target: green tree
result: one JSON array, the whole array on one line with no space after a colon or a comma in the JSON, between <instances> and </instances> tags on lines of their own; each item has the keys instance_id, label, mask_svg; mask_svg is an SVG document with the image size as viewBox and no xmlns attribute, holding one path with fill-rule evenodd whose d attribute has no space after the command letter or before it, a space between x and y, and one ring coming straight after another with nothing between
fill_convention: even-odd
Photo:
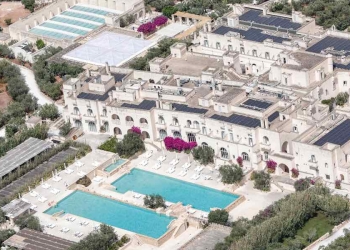
<instances>
[{"instance_id":1,"label":"green tree","mask_svg":"<svg viewBox=\"0 0 350 250\"><path fill-rule=\"evenodd\" d=\"M221 181L226 184L238 184L243 178L243 172L242 168L237 165L233 164L235 165L224 165L220 167L219 171L222 177Z\"/></svg>"},{"instance_id":2,"label":"green tree","mask_svg":"<svg viewBox=\"0 0 350 250\"><path fill-rule=\"evenodd\" d=\"M99 149L111 152L116 153L117 138L113 137L107 140L102 144L97 148Z\"/></svg>"},{"instance_id":3,"label":"green tree","mask_svg":"<svg viewBox=\"0 0 350 250\"><path fill-rule=\"evenodd\" d=\"M46 45L42 39L38 39L36 42L36 46L39 50L45 47Z\"/></svg>"},{"instance_id":4,"label":"green tree","mask_svg":"<svg viewBox=\"0 0 350 250\"><path fill-rule=\"evenodd\" d=\"M43 120L48 119L53 120L59 117L59 112L57 108L54 104L44 104L40 109L39 111L39 115Z\"/></svg>"},{"instance_id":5,"label":"green tree","mask_svg":"<svg viewBox=\"0 0 350 250\"><path fill-rule=\"evenodd\" d=\"M6 220L5 214L3 210L1 208L0 211L0 224L5 222Z\"/></svg>"},{"instance_id":6,"label":"green tree","mask_svg":"<svg viewBox=\"0 0 350 250\"><path fill-rule=\"evenodd\" d=\"M13 52L9 49L7 45L1 45L0 43L0 57L7 58L14 58Z\"/></svg>"},{"instance_id":7,"label":"green tree","mask_svg":"<svg viewBox=\"0 0 350 250\"><path fill-rule=\"evenodd\" d=\"M207 165L214 162L214 157L215 153L213 149L211 147L207 146L198 146L192 150L192 154L195 160L199 161L201 165Z\"/></svg>"},{"instance_id":8,"label":"green tree","mask_svg":"<svg viewBox=\"0 0 350 250\"><path fill-rule=\"evenodd\" d=\"M210 211L210 212L208 216L208 222L211 223L215 223L223 225L226 225L227 221L228 221L229 215L227 211L223 209L216 209L218 210Z\"/></svg>"},{"instance_id":9,"label":"green tree","mask_svg":"<svg viewBox=\"0 0 350 250\"><path fill-rule=\"evenodd\" d=\"M26 7L25 8L32 12L34 12L35 4L35 0L21 0L22 4Z\"/></svg>"},{"instance_id":10,"label":"green tree","mask_svg":"<svg viewBox=\"0 0 350 250\"><path fill-rule=\"evenodd\" d=\"M19 217L15 220L15 223L20 229L27 228L41 232L42 231L42 227L41 227L39 219L37 217L30 215L26 214Z\"/></svg>"},{"instance_id":11,"label":"green tree","mask_svg":"<svg viewBox=\"0 0 350 250\"><path fill-rule=\"evenodd\" d=\"M310 182L312 181L308 178L303 178L301 179L300 179L294 182L294 187L296 191L303 191L309 188L310 186Z\"/></svg>"},{"instance_id":12,"label":"green tree","mask_svg":"<svg viewBox=\"0 0 350 250\"><path fill-rule=\"evenodd\" d=\"M25 115L25 110L21 103L15 102L11 102L7 109L8 116L9 115L11 117L24 117Z\"/></svg>"},{"instance_id":13,"label":"green tree","mask_svg":"<svg viewBox=\"0 0 350 250\"><path fill-rule=\"evenodd\" d=\"M118 237L115 233L113 228L109 226L102 224L97 232L92 232L83 239L78 243L69 248L69 250L98 250L96 249L103 250L108 250L112 249L111 246L112 246L118 241Z\"/></svg>"},{"instance_id":14,"label":"green tree","mask_svg":"<svg viewBox=\"0 0 350 250\"><path fill-rule=\"evenodd\" d=\"M162 9L162 14L167 17L170 18L172 18L172 15L178 11L178 9L176 7L172 6L167 6Z\"/></svg>"},{"instance_id":15,"label":"green tree","mask_svg":"<svg viewBox=\"0 0 350 250\"><path fill-rule=\"evenodd\" d=\"M7 26L10 26L12 23L12 19L9 18L4 20Z\"/></svg>"},{"instance_id":16,"label":"green tree","mask_svg":"<svg viewBox=\"0 0 350 250\"><path fill-rule=\"evenodd\" d=\"M256 171L254 175L254 188L264 191L270 191L271 179L271 178L270 174L263 171Z\"/></svg>"},{"instance_id":17,"label":"green tree","mask_svg":"<svg viewBox=\"0 0 350 250\"><path fill-rule=\"evenodd\" d=\"M159 195L153 194L149 195L146 195L144 198L144 205L149 208L154 209L161 207L165 208L165 201L163 197Z\"/></svg>"},{"instance_id":18,"label":"green tree","mask_svg":"<svg viewBox=\"0 0 350 250\"><path fill-rule=\"evenodd\" d=\"M60 130L59 134L62 136L67 136L69 133L71 129L71 124L69 120L68 122L64 122L66 123L60 128Z\"/></svg>"},{"instance_id":19,"label":"green tree","mask_svg":"<svg viewBox=\"0 0 350 250\"><path fill-rule=\"evenodd\" d=\"M138 152L143 151L145 150L145 146L143 141L139 135L135 133L128 133L128 134L124 136L123 140L116 143L116 153L117 153L123 158L128 158L132 156Z\"/></svg>"},{"instance_id":20,"label":"green tree","mask_svg":"<svg viewBox=\"0 0 350 250\"><path fill-rule=\"evenodd\" d=\"M16 234L16 232L15 231L11 229L6 229L8 230L0 230L0 245L2 245L4 241L5 241L12 236Z\"/></svg>"}]
</instances>

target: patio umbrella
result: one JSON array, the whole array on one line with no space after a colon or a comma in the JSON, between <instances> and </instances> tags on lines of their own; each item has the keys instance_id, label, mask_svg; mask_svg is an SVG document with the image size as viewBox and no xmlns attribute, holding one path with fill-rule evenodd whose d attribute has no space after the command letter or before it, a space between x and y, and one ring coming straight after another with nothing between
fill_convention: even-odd
<instances>
[{"instance_id":1,"label":"patio umbrella","mask_svg":"<svg viewBox=\"0 0 350 250\"><path fill-rule=\"evenodd\" d=\"M53 170L52 173L52 177L56 176L55 175Z\"/></svg>"},{"instance_id":2,"label":"patio umbrella","mask_svg":"<svg viewBox=\"0 0 350 250\"><path fill-rule=\"evenodd\" d=\"M28 187L29 193L31 190L30 186L29 185Z\"/></svg>"},{"instance_id":3,"label":"patio umbrella","mask_svg":"<svg viewBox=\"0 0 350 250\"><path fill-rule=\"evenodd\" d=\"M18 197L20 200L21 198L21 196L19 192Z\"/></svg>"},{"instance_id":4,"label":"patio umbrella","mask_svg":"<svg viewBox=\"0 0 350 250\"><path fill-rule=\"evenodd\" d=\"M58 172L56 168L55 171L55 175L58 175Z\"/></svg>"},{"instance_id":5,"label":"patio umbrella","mask_svg":"<svg viewBox=\"0 0 350 250\"><path fill-rule=\"evenodd\" d=\"M64 167L66 170L66 163L64 163Z\"/></svg>"},{"instance_id":6,"label":"patio umbrella","mask_svg":"<svg viewBox=\"0 0 350 250\"><path fill-rule=\"evenodd\" d=\"M41 178L41 184L45 183L44 182L43 178Z\"/></svg>"}]
</instances>

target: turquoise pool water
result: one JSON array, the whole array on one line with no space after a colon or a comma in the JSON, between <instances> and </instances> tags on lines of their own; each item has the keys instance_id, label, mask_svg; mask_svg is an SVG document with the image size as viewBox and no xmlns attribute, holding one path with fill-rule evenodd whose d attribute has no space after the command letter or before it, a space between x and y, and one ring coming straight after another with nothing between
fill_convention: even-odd
<instances>
[{"instance_id":1,"label":"turquoise pool water","mask_svg":"<svg viewBox=\"0 0 350 250\"><path fill-rule=\"evenodd\" d=\"M51 19L50 20L62 23L65 23L73 25L87 28L91 29L95 29L99 27L98 25L91 24L86 22L74 20L57 16L58 17L54 17Z\"/></svg>"},{"instance_id":2,"label":"turquoise pool water","mask_svg":"<svg viewBox=\"0 0 350 250\"><path fill-rule=\"evenodd\" d=\"M213 189L172 178L135 168L130 173L123 176L111 184L116 187L116 192L124 193L131 190L143 194L159 194L164 197L167 201L174 202L181 202L185 205L191 204L193 208L209 212L211 208L217 207L223 209L234 201L239 198L239 196L223 192Z\"/></svg>"},{"instance_id":3,"label":"turquoise pool water","mask_svg":"<svg viewBox=\"0 0 350 250\"><path fill-rule=\"evenodd\" d=\"M88 31L63 25L60 25L48 22L46 22L40 25L43 27L51 28L53 29L60 30L76 34L80 35L84 35L89 32Z\"/></svg>"},{"instance_id":4,"label":"turquoise pool water","mask_svg":"<svg viewBox=\"0 0 350 250\"><path fill-rule=\"evenodd\" d=\"M58 202L57 206L48 209L45 213L50 215L63 210L64 212L72 214L123 229L154 238L158 238L164 234L167 230L167 227L174 218L158 214L152 211L148 210L110 199L102 197L81 191L76 191L59 202Z\"/></svg>"},{"instance_id":5,"label":"turquoise pool water","mask_svg":"<svg viewBox=\"0 0 350 250\"><path fill-rule=\"evenodd\" d=\"M35 34L50 37L58 39L73 39L77 37L57 32L44 30L39 28L34 28L29 31Z\"/></svg>"},{"instance_id":6,"label":"turquoise pool water","mask_svg":"<svg viewBox=\"0 0 350 250\"><path fill-rule=\"evenodd\" d=\"M83 19L96 22L101 23L101 24L105 22L105 19L103 18L101 18L86 14L83 14L71 11L67 10L69 11L65 11L60 15L64 15L77 18Z\"/></svg>"},{"instance_id":7,"label":"turquoise pool water","mask_svg":"<svg viewBox=\"0 0 350 250\"><path fill-rule=\"evenodd\" d=\"M82 11L95 14L102 15L106 15L111 12L103 10L102 10L88 7L76 5L77 6L73 6L72 9L80 11Z\"/></svg>"},{"instance_id":8,"label":"turquoise pool water","mask_svg":"<svg viewBox=\"0 0 350 250\"><path fill-rule=\"evenodd\" d=\"M121 165L127 160L124 159L118 159L116 162L111 164L104 169L104 171L109 172L110 172L117 168Z\"/></svg>"}]
</instances>

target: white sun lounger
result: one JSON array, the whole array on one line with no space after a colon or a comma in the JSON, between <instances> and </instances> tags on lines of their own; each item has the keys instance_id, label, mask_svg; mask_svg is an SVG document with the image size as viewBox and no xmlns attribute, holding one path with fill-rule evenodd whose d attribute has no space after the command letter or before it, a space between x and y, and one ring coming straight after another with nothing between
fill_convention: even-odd
<instances>
[{"instance_id":1,"label":"white sun lounger","mask_svg":"<svg viewBox=\"0 0 350 250\"><path fill-rule=\"evenodd\" d=\"M53 179L52 177L53 181L58 182L62 180L62 178L61 177L56 175L55 177L54 175Z\"/></svg>"},{"instance_id":2,"label":"white sun lounger","mask_svg":"<svg viewBox=\"0 0 350 250\"><path fill-rule=\"evenodd\" d=\"M98 167L101 163L97 161L94 161L92 164L93 166Z\"/></svg>"},{"instance_id":3,"label":"white sun lounger","mask_svg":"<svg viewBox=\"0 0 350 250\"><path fill-rule=\"evenodd\" d=\"M162 162L166 160L166 156L161 156L157 158L157 161Z\"/></svg>"},{"instance_id":4,"label":"white sun lounger","mask_svg":"<svg viewBox=\"0 0 350 250\"><path fill-rule=\"evenodd\" d=\"M171 163L169 164L174 166L178 164L179 162L179 160L178 159L174 159L170 162Z\"/></svg>"},{"instance_id":5,"label":"white sun lounger","mask_svg":"<svg viewBox=\"0 0 350 250\"><path fill-rule=\"evenodd\" d=\"M175 172L175 168L174 167L170 167L167 171L167 173L171 173L170 174Z\"/></svg>"},{"instance_id":6,"label":"white sun lounger","mask_svg":"<svg viewBox=\"0 0 350 250\"><path fill-rule=\"evenodd\" d=\"M70 231L70 229L65 227L61 229L61 233L62 232L66 233Z\"/></svg>"},{"instance_id":7,"label":"white sun lounger","mask_svg":"<svg viewBox=\"0 0 350 250\"><path fill-rule=\"evenodd\" d=\"M45 196L41 196L38 198L38 202L39 201L43 203L47 201L47 198L43 197Z\"/></svg>"},{"instance_id":8,"label":"white sun lounger","mask_svg":"<svg viewBox=\"0 0 350 250\"><path fill-rule=\"evenodd\" d=\"M161 168L161 164L157 164L152 168L156 170L157 170Z\"/></svg>"},{"instance_id":9,"label":"white sun lounger","mask_svg":"<svg viewBox=\"0 0 350 250\"><path fill-rule=\"evenodd\" d=\"M191 163L187 162L181 167L187 170L191 167Z\"/></svg>"},{"instance_id":10,"label":"white sun lounger","mask_svg":"<svg viewBox=\"0 0 350 250\"><path fill-rule=\"evenodd\" d=\"M55 227L56 227L56 225L52 223L50 225L49 223L46 227L51 229Z\"/></svg>"},{"instance_id":11,"label":"white sun lounger","mask_svg":"<svg viewBox=\"0 0 350 250\"><path fill-rule=\"evenodd\" d=\"M187 170L182 170L182 171L178 173L178 176L184 177L187 173Z\"/></svg>"},{"instance_id":12,"label":"white sun lounger","mask_svg":"<svg viewBox=\"0 0 350 250\"><path fill-rule=\"evenodd\" d=\"M104 178L100 176L97 176L92 179L95 183L96 182L99 183L104 180Z\"/></svg>"},{"instance_id":13,"label":"white sun lounger","mask_svg":"<svg viewBox=\"0 0 350 250\"><path fill-rule=\"evenodd\" d=\"M197 171L199 173L200 172L205 168L202 166L198 166L198 168L194 170Z\"/></svg>"},{"instance_id":14,"label":"white sun lounger","mask_svg":"<svg viewBox=\"0 0 350 250\"><path fill-rule=\"evenodd\" d=\"M45 183L41 185L42 188L47 189L51 187L51 185L47 183Z\"/></svg>"},{"instance_id":15,"label":"white sun lounger","mask_svg":"<svg viewBox=\"0 0 350 250\"><path fill-rule=\"evenodd\" d=\"M204 176L204 180L211 180L213 178L209 175L204 175L203 178Z\"/></svg>"},{"instance_id":16,"label":"white sun lounger","mask_svg":"<svg viewBox=\"0 0 350 250\"><path fill-rule=\"evenodd\" d=\"M196 180L198 180L200 176L197 174L195 174L191 176L191 179Z\"/></svg>"},{"instance_id":17,"label":"white sun lounger","mask_svg":"<svg viewBox=\"0 0 350 250\"><path fill-rule=\"evenodd\" d=\"M39 194L35 191L32 190L32 192L31 190L29 194L33 197L37 197Z\"/></svg>"},{"instance_id":18,"label":"white sun lounger","mask_svg":"<svg viewBox=\"0 0 350 250\"><path fill-rule=\"evenodd\" d=\"M58 194L60 191L60 190L55 188L51 188L50 191L50 192L54 194Z\"/></svg>"},{"instance_id":19,"label":"white sun lounger","mask_svg":"<svg viewBox=\"0 0 350 250\"><path fill-rule=\"evenodd\" d=\"M148 154L145 155L145 159L146 157L147 159L151 157L152 157L152 153L154 152L150 151L146 153Z\"/></svg>"},{"instance_id":20,"label":"white sun lounger","mask_svg":"<svg viewBox=\"0 0 350 250\"><path fill-rule=\"evenodd\" d=\"M74 172L74 170L69 168L66 168L64 171L65 173L70 174Z\"/></svg>"},{"instance_id":21,"label":"white sun lounger","mask_svg":"<svg viewBox=\"0 0 350 250\"><path fill-rule=\"evenodd\" d=\"M192 208L189 208L187 211L188 213L193 214L197 211L196 210Z\"/></svg>"},{"instance_id":22,"label":"white sun lounger","mask_svg":"<svg viewBox=\"0 0 350 250\"><path fill-rule=\"evenodd\" d=\"M32 203L30 209L35 210L37 209L37 205L33 204Z\"/></svg>"},{"instance_id":23,"label":"white sun lounger","mask_svg":"<svg viewBox=\"0 0 350 250\"><path fill-rule=\"evenodd\" d=\"M82 171L79 171L77 174L78 176L83 177L87 174L86 173Z\"/></svg>"},{"instance_id":24,"label":"white sun lounger","mask_svg":"<svg viewBox=\"0 0 350 250\"><path fill-rule=\"evenodd\" d=\"M76 162L75 163L76 168L77 167L81 167L84 166L84 163L80 162L82 161L78 161Z\"/></svg>"},{"instance_id":25,"label":"white sun lounger","mask_svg":"<svg viewBox=\"0 0 350 250\"><path fill-rule=\"evenodd\" d=\"M148 160L145 160L140 163L139 164L139 165L144 166L146 166L148 164Z\"/></svg>"}]
</instances>

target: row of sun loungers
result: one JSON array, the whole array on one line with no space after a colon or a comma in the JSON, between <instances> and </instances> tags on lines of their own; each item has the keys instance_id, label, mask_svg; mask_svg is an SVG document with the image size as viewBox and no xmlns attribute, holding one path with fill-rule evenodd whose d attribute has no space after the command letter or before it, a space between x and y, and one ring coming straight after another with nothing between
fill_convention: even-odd
<instances>
[{"instance_id":1,"label":"row of sun loungers","mask_svg":"<svg viewBox=\"0 0 350 250\"><path fill-rule=\"evenodd\" d=\"M71 216L70 216L65 219L68 221L73 222L77 219L75 217Z\"/></svg>"}]
</instances>

